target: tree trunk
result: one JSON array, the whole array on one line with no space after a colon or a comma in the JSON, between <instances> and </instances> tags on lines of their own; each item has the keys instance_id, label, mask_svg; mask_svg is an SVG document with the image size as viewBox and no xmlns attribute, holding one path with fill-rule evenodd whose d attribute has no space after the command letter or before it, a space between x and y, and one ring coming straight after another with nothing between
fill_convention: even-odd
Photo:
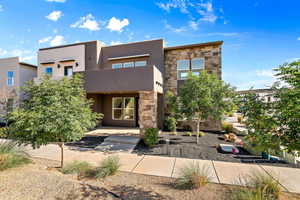
<instances>
[{"instance_id":1,"label":"tree trunk","mask_svg":"<svg viewBox=\"0 0 300 200\"><path fill-rule=\"evenodd\" d=\"M64 162L64 142L62 142L58 144L61 149L61 168L63 168Z\"/></svg>"},{"instance_id":2,"label":"tree trunk","mask_svg":"<svg viewBox=\"0 0 300 200\"><path fill-rule=\"evenodd\" d=\"M200 120L197 120L197 126L196 131L197 145L199 142L199 134L200 124Z\"/></svg>"}]
</instances>

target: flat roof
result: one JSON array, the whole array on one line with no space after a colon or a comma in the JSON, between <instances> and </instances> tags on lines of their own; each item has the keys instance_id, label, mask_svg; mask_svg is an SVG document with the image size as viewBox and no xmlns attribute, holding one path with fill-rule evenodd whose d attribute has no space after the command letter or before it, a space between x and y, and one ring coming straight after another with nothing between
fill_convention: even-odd
<instances>
[{"instance_id":1,"label":"flat roof","mask_svg":"<svg viewBox=\"0 0 300 200\"><path fill-rule=\"evenodd\" d=\"M200 47L208 46L217 45L222 45L223 43L223 41L213 41L213 42L197 43L193 44L181 45L177 46L165 47L164 50L166 51L170 50L183 49L187 48Z\"/></svg>"},{"instance_id":2,"label":"flat roof","mask_svg":"<svg viewBox=\"0 0 300 200\"><path fill-rule=\"evenodd\" d=\"M31 67L37 68L37 66L35 65L23 62L19 62L19 64L25 65Z\"/></svg>"},{"instance_id":3,"label":"flat roof","mask_svg":"<svg viewBox=\"0 0 300 200\"><path fill-rule=\"evenodd\" d=\"M97 42L98 42L98 40L95 40L91 41L81 42L69 44L56 46L43 48L40 48L39 51L44 50L46 50L58 48L70 47L71 46L84 45L88 43Z\"/></svg>"}]
</instances>

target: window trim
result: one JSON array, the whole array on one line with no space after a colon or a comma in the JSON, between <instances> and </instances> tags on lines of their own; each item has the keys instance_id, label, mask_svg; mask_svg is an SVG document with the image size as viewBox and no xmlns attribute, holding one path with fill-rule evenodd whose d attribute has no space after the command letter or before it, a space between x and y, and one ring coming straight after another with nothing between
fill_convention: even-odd
<instances>
[{"instance_id":1,"label":"window trim","mask_svg":"<svg viewBox=\"0 0 300 200\"><path fill-rule=\"evenodd\" d=\"M135 121L135 109L136 111L135 107L136 103L135 105L135 97L112 97L112 118L113 120L122 121ZM133 99L133 108L125 108L125 99L128 98ZM124 116L125 111L124 113L125 110L132 110L133 112L133 114L132 119L124 119L125 114ZM114 108L114 103L115 99L122 99L122 105L121 107L123 108ZM121 118L117 118L116 120L114 113L115 110L121 110Z\"/></svg>"},{"instance_id":2,"label":"window trim","mask_svg":"<svg viewBox=\"0 0 300 200\"><path fill-rule=\"evenodd\" d=\"M201 72L204 68L205 70L205 58L203 57L193 57L195 58L185 59L177 60L176 66L177 72L177 80L185 80L188 78L181 78L181 75L179 74L186 72L190 73L189 72L193 73L196 72ZM202 59L203 61L203 67L198 69L192 69L192 60L196 60L194 59ZM178 61L182 61L183 60L188 60L189 62L189 69L178 69Z\"/></svg>"},{"instance_id":3,"label":"window trim","mask_svg":"<svg viewBox=\"0 0 300 200\"><path fill-rule=\"evenodd\" d=\"M14 82L14 77L15 75L14 71L7 71L7 82L6 80L7 86L14 86L15 80ZM12 76L9 76L9 73L12 73Z\"/></svg>"}]
</instances>

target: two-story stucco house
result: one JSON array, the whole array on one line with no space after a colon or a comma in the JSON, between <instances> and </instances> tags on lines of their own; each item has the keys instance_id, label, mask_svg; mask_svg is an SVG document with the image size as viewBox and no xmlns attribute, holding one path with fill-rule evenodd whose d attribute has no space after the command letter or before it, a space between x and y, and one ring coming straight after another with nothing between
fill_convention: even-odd
<instances>
[{"instance_id":1,"label":"two-story stucco house","mask_svg":"<svg viewBox=\"0 0 300 200\"><path fill-rule=\"evenodd\" d=\"M211 73L216 73L221 79L221 51L222 41L195 44L172 47L164 47L164 42L161 38L156 40L145 41L109 46L104 46L98 41L93 41L39 49L38 54L38 77L47 74L57 78L64 76L70 76L74 73L81 73L84 75L86 92L88 97L94 100L93 110L104 114L104 118L102 122L103 126L115 126L138 127L142 129L149 127L162 127L164 118L164 93L169 90L177 93L180 86L184 81L190 71L196 75L204 69ZM220 129L220 122L203 122L204 129Z\"/></svg>"},{"instance_id":2,"label":"two-story stucco house","mask_svg":"<svg viewBox=\"0 0 300 200\"><path fill-rule=\"evenodd\" d=\"M12 57L10 58L4 58L0 59L0 114L6 114L7 110L17 106L22 99L22 95L20 92L20 87L24 85L26 81L33 80L37 75L37 66L28 63L20 62L18 57Z\"/></svg>"}]
</instances>

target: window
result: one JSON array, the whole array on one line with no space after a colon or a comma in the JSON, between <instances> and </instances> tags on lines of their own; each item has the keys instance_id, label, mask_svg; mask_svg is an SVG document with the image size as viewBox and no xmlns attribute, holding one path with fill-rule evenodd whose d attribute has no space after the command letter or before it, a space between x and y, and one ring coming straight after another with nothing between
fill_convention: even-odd
<instances>
[{"instance_id":1,"label":"window","mask_svg":"<svg viewBox=\"0 0 300 200\"><path fill-rule=\"evenodd\" d=\"M8 71L7 74L7 85L9 86L13 86L14 84L14 72L12 71Z\"/></svg>"},{"instance_id":2,"label":"window","mask_svg":"<svg viewBox=\"0 0 300 200\"><path fill-rule=\"evenodd\" d=\"M123 63L123 67L126 68L134 67L134 62L125 62L127 63Z\"/></svg>"},{"instance_id":3,"label":"window","mask_svg":"<svg viewBox=\"0 0 300 200\"><path fill-rule=\"evenodd\" d=\"M7 100L6 106L7 108L7 112L9 112L13 111L14 101L14 99L10 98Z\"/></svg>"},{"instance_id":4,"label":"window","mask_svg":"<svg viewBox=\"0 0 300 200\"><path fill-rule=\"evenodd\" d=\"M53 72L52 67L48 67L46 68L45 69L45 74L51 76L52 76Z\"/></svg>"},{"instance_id":5,"label":"window","mask_svg":"<svg viewBox=\"0 0 300 200\"><path fill-rule=\"evenodd\" d=\"M193 75L199 75L201 70L204 69L204 59L202 58L194 58L190 60L178 60L177 62L178 80L182 80L187 79L189 71L190 73L191 71Z\"/></svg>"},{"instance_id":6,"label":"window","mask_svg":"<svg viewBox=\"0 0 300 200\"><path fill-rule=\"evenodd\" d=\"M114 63L113 65L112 63L112 68L115 69L123 68L122 67L122 63Z\"/></svg>"},{"instance_id":7,"label":"window","mask_svg":"<svg viewBox=\"0 0 300 200\"><path fill-rule=\"evenodd\" d=\"M112 116L114 120L134 120L135 106L135 101L134 97L114 97L112 100Z\"/></svg>"},{"instance_id":8,"label":"window","mask_svg":"<svg viewBox=\"0 0 300 200\"><path fill-rule=\"evenodd\" d=\"M71 66L66 66L64 69L64 76L68 76L69 77L73 75L73 67Z\"/></svg>"},{"instance_id":9,"label":"window","mask_svg":"<svg viewBox=\"0 0 300 200\"><path fill-rule=\"evenodd\" d=\"M135 67L141 67L146 66L147 62L146 64L146 61L135 61Z\"/></svg>"}]
</instances>

